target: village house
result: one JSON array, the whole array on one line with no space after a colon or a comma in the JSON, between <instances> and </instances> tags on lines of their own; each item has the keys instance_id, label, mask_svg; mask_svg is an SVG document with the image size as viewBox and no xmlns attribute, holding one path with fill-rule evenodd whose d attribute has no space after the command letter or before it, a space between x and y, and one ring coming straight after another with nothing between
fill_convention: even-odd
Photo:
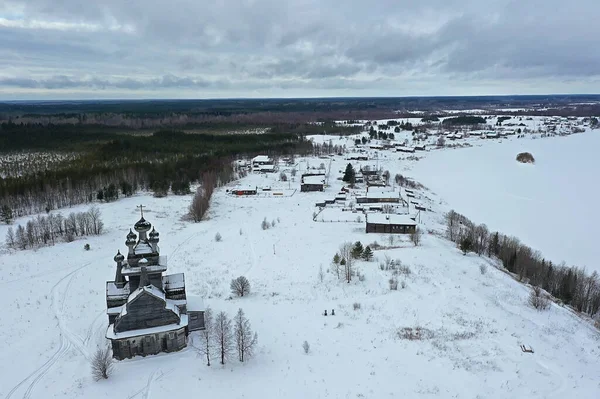
<instances>
[{"instance_id":1,"label":"village house","mask_svg":"<svg viewBox=\"0 0 600 399\"><path fill-rule=\"evenodd\" d=\"M406 215L375 213L368 213L366 216L366 233L378 233L401 234L415 233L417 224L413 217Z\"/></svg>"},{"instance_id":2,"label":"village house","mask_svg":"<svg viewBox=\"0 0 600 399\"><path fill-rule=\"evenodd\" d=\"M233 195L241 196L244 195L257 195L257 191L258 191L257 187L244 187L242 188L236 188L231 190L230 193Z\"/></svg>"},{"instance_id":3,"label":"village house","mask_svg":"<svg viewBox=\"0 0 600 399\"><path fill-rule=\"evenodd\" d=\"M400 193L392 191L385 192L377 191L369 191L363 196L356 198L356 204L371 203L400 203Z\"/></svg>"},{"instance_id":4,"label":"village house","mask_svg":"<svg viewBox=\"0 0 600 399\"><path fill-rule=\"evenodd\" d=\"M301 192L305 192L324 191L325 175L321 174L318 175L306 174L301 176Z\"/></svg>"},{"instance_id":5,"label":"village house","mask_svg":"<svg viewBox=\"0 0 600 399\"><path fill-rule=\"evenodd\" d=\"M187 300L184 273L162 275L167 269L166 257L159 255L159 234L143 216L142 211L142 218L133 226L138 235L131 230L127 235L125 243L128 248L127 258L118 251L114 259L116 266L115 280L106 282L106 294L107 312L109 325L106 334L112 345L113 357L120 360L138 355L144 356L165 352L177 351L186 347L188 334L192 331L204 329L204 309L200 299Z\"/></svg>"}]
</instances>

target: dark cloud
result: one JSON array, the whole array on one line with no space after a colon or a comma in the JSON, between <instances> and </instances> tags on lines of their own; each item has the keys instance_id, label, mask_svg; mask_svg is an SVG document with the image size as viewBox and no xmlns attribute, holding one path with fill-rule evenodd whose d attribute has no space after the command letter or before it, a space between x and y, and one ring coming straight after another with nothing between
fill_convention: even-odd
<instances>
[{"instance_id":1,"label":"dark cloud","mask_svg":"<svg viewBox=\"0 0 600 399\"><path fill-rule=\"evenodd\" d=\"M327 90L351 90L355 94L453 94L494 92L499 89L554 91L599 91L600 53L594 50L600 29L585 17L599 14L600 2L596 0L580 0L567 4L558 0L432 0L419 2L395 0L289 0L223 0L209 4L193 0L104 0L100 2L82 2L78 0L5 0L0 7L0 96L7 97L17 89L38 92L81 88L125 94L146 91L165 93L224 91L238 95L259 91L267 96L270 90L299 90L327 95ZM11 15L11 20L2 19L2 15Z\"/></svg>"}]
</instances>

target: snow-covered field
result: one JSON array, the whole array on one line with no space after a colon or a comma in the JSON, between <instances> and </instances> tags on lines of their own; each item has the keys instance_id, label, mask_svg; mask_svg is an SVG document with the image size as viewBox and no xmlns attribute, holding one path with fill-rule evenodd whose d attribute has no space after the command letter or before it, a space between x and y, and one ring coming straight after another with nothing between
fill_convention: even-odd
<instances>
[{"instance_id":1,"label":"snow-covered field","mask_svg":"<svg viewBox=\"0 0 600 399\"><path fill-rule=\"evenodd\" d=\"M597 245L595 231L600 224L600 217L595 199L600 195L600 189L597 184L600 161L597 152L600 147L600 132L593 131L585 134L534 140L510 140L500 145L489 143L481 147L464 148L451 151L433 151L422 160L415 163L410 172L414 177L439 195L458 212L462 213L477 223L486 223L490 229L516 236L529 246L538 250L546 257L555 262L565 261L570 265L575 265L600 272L600 251ZM535 165L518 163L514 160L517 154L526 150L535 156Z\"/></svg>"},{"instance_id":2,"label":"snow-covered field","mask_svg":"<svg viewBox=\"0 0 600 399\"><path fill-rule=\"evenodd\" d=\"M331 165L330 187L323 193L296 193L285 197L230 197L223 188L215 191L208 219L196 224L181 220L192 198L172 196L159 199L143 194L100 206L106 228L106 234L33 251L1 252L0 301L3 312L0 322L0 340L5 344L0 352L0 398L138 398L190 396L233 398L373 398L396 397L481 398L598 398L600 387L600 334L591 324L566 309L553 304L547 312L539 312L526 305L529 289L495 268L496 262L473 254L463 256L453 244L435 234L424 234L422 246L413 247L404 236L393 248L374 251L381 262L386 255L410 268L411 273L396 276L406 287L391 292L387 283L394 271L379 269L379 262L357 262L365 281L354 280L349 284L337 281L329 271L320 282L319 269L327 270L340 244L349 241L389 243L386 235L364 233L364 224L354 221L330 223L312 221L315 203L334 196L342 185L336 178L348 161L336 156ZM185 272L188 295L200 295L216 311L226 310L231 316L242 307L259 335L259 349L253 359L243 364L233 359L224 366L207 367L192 345L180 352L119 362L111 379L95 383L90 376L89 358L106 333L105 282L115 276L114 253L125 250L125 235L140 216L135 205L146 205L145 216L160 233L161 254L168 256L169 272ZM492 149L511 155L506 167L513 173L543 173L561 168L551 167L543 149L544 143L578 140L578 136L526 142L538 161L535 166L513 165L515 143L490 143L472 150L474 154L487 154ZM436 181L422 169L444 157L455 159L467 150L443 150L438 153L429 152L422 161L398 161L398 154L381 154L377 164L393 173L418 174L425 184ZM432 193L422 192L419 199L437 211L422 214L423 231L440 232L442 212L450 206L494 228L492 215L475 216L458 203L441 204ZM298 181L280 184L275 176L251 175L236 183L243 186L271 185L274 190L298 186ZM240 275L248 276L254 292L248 297L230 299L229 280ZM401 329L418 327L424 329L423 340L405 340L398 335ZM507 191L534 200L541 195L519 191L526 183ZM544 182L537 187L555 190L544 195L562 196L563 191ZM562 232L557 229L555 234L581 238L588 232ZM275 221L275 227L262 231L261 220ZM533 347L535 354L522 353L520 344ZM324 309L335 309L336 316L322 316ZM565 218L559 208L548 217ZM475 183L467 179L459 185L464 189ZM305 355L302 345L307 340L311 351ZM214 242L216 232L222 234L223 242ZM505 230L520 234L513 224ZM1 225L0 238L6 235L6 226ZM310 159L311 166L327 161ZM90 243L91 251L84 251L83 244ZM331 138L337 144L347 139ZM448 173L434 168L430 173Z\"/></svg>"}]
</instances>

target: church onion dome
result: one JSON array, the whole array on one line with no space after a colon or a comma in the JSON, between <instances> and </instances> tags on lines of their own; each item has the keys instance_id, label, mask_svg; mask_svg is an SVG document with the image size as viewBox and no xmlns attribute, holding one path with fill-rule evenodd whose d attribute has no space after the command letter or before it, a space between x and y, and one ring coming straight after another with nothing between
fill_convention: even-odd
<instances>
[{"instance_id":1,"label":"church onion dome","mask_svg":"<svg viewBox=\"0 0 600 399\"><path fill-rule=\"evenodd\" d=\"M127 240L136 240L137 236L130 228L130 231L127 236Z\"/></svg>"},{"instance_id":2,"label":"church onion dome","mask_svg":"<svg viewBox=\"0 0 600 399\"><path fill-rule=\"evenodd\" d=\"M159 238L159 233L153 228L151 232L149 234L150 241L154 241L158 242Z\"/></svg>"},{"instance_id":3,"label":"church onion dome","mask_svg":"<svg viewBox=\"0 0 600 399\"><path fill-rule=\"evenodd\" d=\"M123 262L125 258L120 252L120 249L115 256L114 259L115 262L120 263L118 262Z\"/></svg>"},{"instance_id":4,"label":"church onion dome","mask_svg":"<svg viewBox=\"0 0 600 399\"><path fill-rule=\"evenodd\" d=\"M134 226L135 230L138 232L144 232L150 230L151 226L151 223L147 221L142 217Z\"/></svg>"}]
</instances>

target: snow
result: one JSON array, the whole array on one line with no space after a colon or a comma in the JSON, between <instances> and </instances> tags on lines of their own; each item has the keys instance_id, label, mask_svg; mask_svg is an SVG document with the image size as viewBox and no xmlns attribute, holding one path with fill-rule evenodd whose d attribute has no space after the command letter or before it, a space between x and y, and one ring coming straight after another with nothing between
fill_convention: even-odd
<instances>
[{"instance_id":1,"label":"snow","mask_svg":"<svg viewBox=\"0 0 600 399\"><path fill-rule=\"evenodd\" d=\"M343 170L348 162L341 157L332 158L330 184L325 193L300 193L300 178L283 183L274 175L251 174L237 183L216 189L206 219L196 224L183 219L193 196L156 197L142 194L99 205L106 230L105 234L33 250L0 252L0 302L5 311L0 321L0 341L6 343L0 353L1 364L11 365L0 373L0 398L95 398L118 397L135 398L189 396L264 398L383 398L387 397L482 398L597 398L600 391L600 333L586 319L555 303L544 313L527 306L528 289L497 268L498 262L471 254L464 256L453 244L440 237L442 214L452 207L476 221L517 236L544 252L544 256L577 262L576 257L595 251L594 233L599 221L592 204L598 196L596 184L598 136L596 131L579 135L535 140L510 138L495 140L465 139L473 148L436 150L424 153L418 162L389 151L379 151L378 166L416 179L435 191L414 190L420 201L435 212L421 212L422 245L415 248L407 236L395 235L391 245L389 235L365 233L363 214L333 210L349 215L348 222L313 222L315 200L332 197L343 185L334 171ZM138 204L145 204L144 215L161 233L162 253L171 257L168 273L185 273L188 299L199 298L216 313L224 310L230 317L242 307L260 340L254 359L239 364L235 356L222 367L215 358L209 368L194 349L199 337L194 332L185 351L117 362L110 380L94 382L88 367L96 347L107 344L106 283L114 278L116 249L124 250L123 237L139 217ZM376 262L354 261L365 281L339 282L328 268L341 243L360 241L366 246L375 241L391 248L374 250ZM285 196L231 196L225 192L236 185L271 186L274 192L286 192ZM248 277L253 291L242 298L230 297L230 280L241 275ZM399 260L412 271L410 275L378 268L387 256ZM536 158L536 165L518 165L514 159L519 149L528 149ZM398 334L402 329L418 327L425 331L424 340L405 340ZM353 146L353 138L320 136L318 140ZM298 158L296 168L301 175L319 160ZM394 276L405 286L390 292L388 281ZM264 218L276 225L264 231L260 226ZM533 347L535 354L522 353L520 344ZM86 210L87 205L68 208L63 213ZM324 309L335 309L335 316L322 316ZM301 347L305 340L311 345L307 355ZM8 226L0 225L0 237L4 237ZM213 241L217 231L223 236L222 242ZM16 219L21 225L34 216ZM533 127L541 119L526 122ZM352 221L362 215L363 223Z\"/></svg>"},{"instance_id":2,"label":"snow","mask_svg":"<svg viewBox=\"0 0 600 399\"><path fill-rule=\"evenodd\" d=\"M263 163L269 163L271 162L271 158L269 156L265 155L259 155L255 157L252 160L253 164L254 162Z\"/></svg>"},{"instance_id":3,"label":"snow","mask_svg":"<svg viewBox=\"0 0 600 399\"><path fill-rule=\"evenodd\" d=\"M304 176L303 175L302 180L304 184L310 184L315 185L324 184L325 179L325 175L319 175L317 176Z\"/></svg>"},{"instance_id":4,"label":"snow","mask_svg":"<svg viewBox=\"0 0 600 399\"><path fill-rule=\"evenodd\" d=\"M368 213L366 216L367 223L376 224L404 225L417 225L413 217L405 214L392 214L372 213Z\"/></svg>"},{"instance_id":5,"label":"snow","mask_svg":"<svg viewBox=\"0 0 600 399\"><path fill-rule=\"evenodd\" d=\"M413 165L410 174L423 184L438 194L453 208L477 223L484 223L491 229L515 236L554 262L564 262L600 272L599 253L595 232L600 223L600 216L594 199L600 196L600 188L596 183L600 169L600 158L597 153L600 146L600 132L592 131L587 133L563 137L533 140L510 140L503 143L453 150L436 151ZM522 164L515 161L517 154L526 151L532 153L536 164Z\"/></svg>"},{"instance_id":6,"label":"snow","mask_svg":"<svg viewBox=\"0 0 600 399\"><path fill-rule=\"evenodd\" d=\"M187 298L187 311L203 311L205 310L205 306L203 298L199 296L193 295L188 295Z\"/></svg>"}]
</instances>

